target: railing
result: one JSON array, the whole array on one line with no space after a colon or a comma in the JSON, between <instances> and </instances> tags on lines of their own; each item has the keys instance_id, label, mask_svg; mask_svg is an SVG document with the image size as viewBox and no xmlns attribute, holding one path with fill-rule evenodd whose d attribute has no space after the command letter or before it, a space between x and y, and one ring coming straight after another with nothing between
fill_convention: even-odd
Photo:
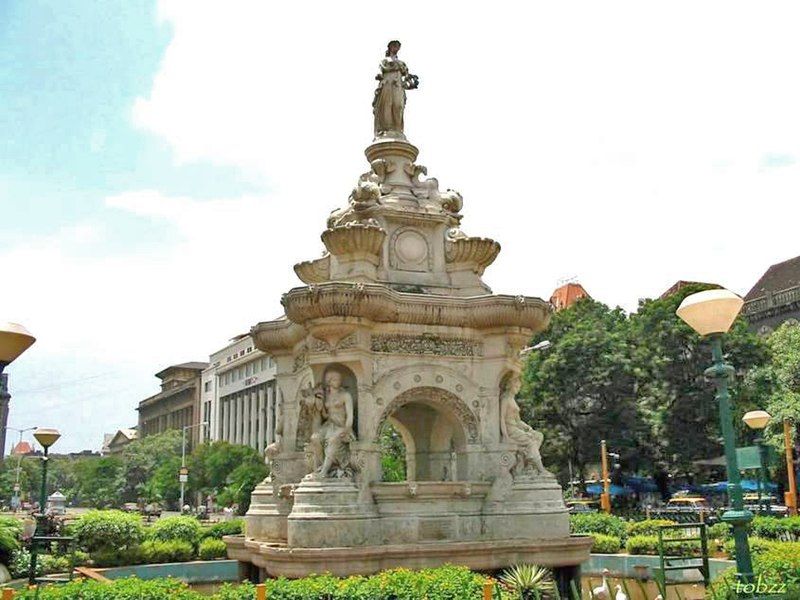
<instances>
[{"instance_id":1,"label":"railing","mask_svg":"<svg viewBox=\"0 0 800 600\"><path fill-rule=\"evenodd\" d=\"M800 302L800 286L795 286L770 294L766 294L748 301L744 304L742 312L745 315L751 315L759 313L773 307L784 306L796 302Z\"/></svg>"}]
</instances>

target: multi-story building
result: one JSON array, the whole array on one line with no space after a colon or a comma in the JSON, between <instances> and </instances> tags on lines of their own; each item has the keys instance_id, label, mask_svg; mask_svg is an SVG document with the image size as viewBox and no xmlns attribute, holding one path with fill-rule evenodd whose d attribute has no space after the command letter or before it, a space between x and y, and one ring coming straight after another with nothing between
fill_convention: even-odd
<instances>
[{"instance_id":1,"label":"multi-story building","mask_svg":"<svg viewBox=\"0 0 800 600\"><path fill-rule=\"evenodd\" d=\"M592 298L581 284L576 282L569 282L554 290L551 296L550 301L557 312L570 307L582 298Z\"/></svg>"},{"instance_id":2,"label":"multi-story building","mask_svg":"<svg viewBox=\"0 0 800 600\"><path fill-rule=\"evenodd\" d=\"M752 330L762 334L768 334L784 322L792 320L800 322L800 256L772 265L759 279L746 295L742 313L748 320Z\"/></svg>"},{"instance_id":3,"label":"multi-story building","mask_svg":"<svg viewBox=\"0 0 800 600\"><path fill-rule=\"evenodd\" d=\"M189 362L171 366L156 374L161 381L161 391L139 403L138 434L141 438L173 429L181 430L183 427L200 425L201 374L209 365L204 362ZM196 441L200 438L199 427L194 427L191 431L191 436L187 435L187 440Z\"/></svg>"},{"instance_id":4,"label":"multi-story building","mask_svg":"<svg viewBox=\"0 0 800 600\"><path fill-rule=\"evenodd\" d=\"M228 345L211 355L209 366L202 372L202 420L211 424L206 430L206 439L227 441L232 443L249 445L261 453L275 438L275 412L276 400L275 367L274 359L255 348L252 338L247 333L233 338Z\"/></svg>"}]
</instances>

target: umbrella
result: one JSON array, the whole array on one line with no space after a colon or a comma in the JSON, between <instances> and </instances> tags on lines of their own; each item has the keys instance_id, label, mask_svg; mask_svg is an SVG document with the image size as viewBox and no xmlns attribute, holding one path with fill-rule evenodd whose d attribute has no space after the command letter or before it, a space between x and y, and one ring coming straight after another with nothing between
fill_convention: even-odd
<instances>
[{"instance_id":1,"label":"umbrella","mask_svg":"<svg viewBox=\"0 0 800 600\"><path fill-rule=\"evenodd\" d=\"M614 484L611 484L609 488L609 492L611 496L618 496L629 495L633 493L633 490L626 486L625 487ZM599 495L604 492L602 484L588 484L586 488L587 493L591 495Z\"/></svg>"}]
</instances>

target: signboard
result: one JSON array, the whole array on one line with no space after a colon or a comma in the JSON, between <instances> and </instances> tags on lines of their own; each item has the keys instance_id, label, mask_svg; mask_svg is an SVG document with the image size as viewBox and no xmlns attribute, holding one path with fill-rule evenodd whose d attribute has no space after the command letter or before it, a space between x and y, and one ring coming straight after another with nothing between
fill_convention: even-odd
<instances>
[{"instance_id":1,"label":"signboard","mask_svg":"<svg viewBox=\"0 0 800 600\"><path fill-rule=\"evenodd\" d=\"M758 446L748 446L736 448L738 466L740 470L760 469L761 467L760 451ZM768 465L774 462L774 452L771 447L767 447L767 454L766 459Z\"/></svg>"},{"instance_id":2,"label":"signboard","mask_svg":"<svg viewBox=\"0 0 800 600\"><path fill-rule=\"evenodd\" d=\"M188 475L183 474L179 474L179 482L182 483L187 483L188 481Z\"/></svg>"}]
</instances>

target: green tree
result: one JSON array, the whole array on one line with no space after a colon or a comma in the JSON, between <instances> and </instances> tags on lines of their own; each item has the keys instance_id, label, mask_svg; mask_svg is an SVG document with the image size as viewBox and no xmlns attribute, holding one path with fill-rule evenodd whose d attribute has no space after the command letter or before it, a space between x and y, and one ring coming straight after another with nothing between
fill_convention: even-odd
<instances>
[{"instance_id":1,"label":"green tree","mask_svg":"<svg viewBox=\"0 0 800 600\"><path fill-rule=\"evenodd\" d=\"M584 299L567 309L553 315L549 329L534 338L532 344L548 340L549 347L529 354L524 372L520 403L524 418L546 435L542 452L546 464L558 469L561 480L566 480L568 461L572 464L575 473L582 481L588 464L599 462L600 441L605 438L611 447L619 450L623 460L629 468L636 469L644 458L640 442L644 434L635 406L633 383L629 368L630 358L627 335L627 317L621 308L612 309L591 299Z\"/></svg>"},{"instance_id":2,"label":"green tree","mask_svg":"<svg viewBox=\"0 0 800 600\"><path fill-rule=\"evenodd\" d=\"M182 436L179 430L168 430L160 434L149 436L136 440L127 445L121 453L124 469L124 484L122 488L122 502L135 502L142 498L146 500L156 500L160 498L148 497L148 493L154 492L154 488L150 484L151 480L162 465L181 456ZM173 475L177 480L177 470Z\"/></svg>"},{"instance_id":3,"label":"green tree","mask_svg":"<svg viewBox=\"0 0 800 600\"><path fill-rule=\"evenodd\" d=\"M122 494L125 484L123 459L118 456L106 456L104 457L90 457L79 459L73 466L76 481L75 492L75 499L82 505L100 508L118 506L123 503Z\"/></svg>"},{"instance_id":4,"label":"green tree","mask_svg":"<svg viewBox=\"0 0 800 600\"><path fill-rule=\"evenodd\" d=\"M630 316L631 363L638 410L650 431L651 439L646 445L656 461L669 464L672 470L692 471L692 460L712 458L723 453L719 427L719 414L712 385L704 379L704 371L711 363L710 344L676 316L675 311L686 296L710 287L698 284L686 287L666 298L641 300L637 312ZM746 321L739 317L725 337L723 345L727 360L737 368L737 377L729 389L738 414L753 402L747 394L743 394L742 375L768 361L768 352L763 342L748 330Z\"/></svg>"},{"instance_id":5,"label":"green tree","mask_svg":"<svg viewBox=\"0 0 800 600\"><path fill-rule=\"evenodd\" d=\"M255 486L266 477L268 471L261 455L254 449L248 446L237 445L224 441L216 441L209 444L203 444L197 447L189 458L189 489L200 492L204 495L216 495L220 504L238 504L240 514L244 514L249 506L250 495Z\"/></svg>"}]
</instances>

